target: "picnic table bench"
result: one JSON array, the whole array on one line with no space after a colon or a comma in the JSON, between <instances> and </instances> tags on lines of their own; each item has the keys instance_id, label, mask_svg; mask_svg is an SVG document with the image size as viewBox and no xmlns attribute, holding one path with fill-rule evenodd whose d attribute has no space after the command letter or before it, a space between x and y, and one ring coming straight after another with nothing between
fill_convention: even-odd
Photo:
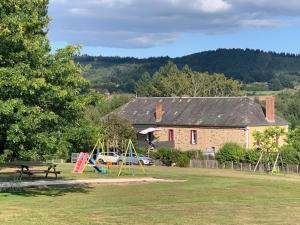
<instances>
[{"instance_id":1,"label":"picnic table bench","mask_svg":"<svg viewBox=\"0 0 300 225\"><path fill-rule=\"evenodd\" d=\"M55 174L56 179L57 179L57 175L61 173L61 171L57 171L56 168L57 165L55 164L49 164L42 163L38 164L21 164L20 167L21 169L16 171L19 173L20 173L19 178L21 181L23 174L30 176L31 176L35 174L45 174L45 178L47 178L49 173L51 174ZM32 166L39 166L37 167L47 166L47 169L31 169Z\"/></svg>"},{"instance_id":2,"label":"picnic table bench","mask_svg":"<svg viewBox=\"0 0 300 225\"><path fill-rule=\"evenodd\" d=\"M20 174L18 178L21 180L24 174L29 176L30 177L35 174L45 174L45 178L47 178L49 174L54 174L56 179L57 179L58 176L57 175L61 173L61 171L57 171L56 168L57 165L52 163L34 162L15 162L11 163L8 163L0 166L5 167L3 166L8 167L20 168L15 171ZM46 167L45 169L41 168L42 169L38 168L38 169L32 167Z\"/></svg>"}]
</instances>

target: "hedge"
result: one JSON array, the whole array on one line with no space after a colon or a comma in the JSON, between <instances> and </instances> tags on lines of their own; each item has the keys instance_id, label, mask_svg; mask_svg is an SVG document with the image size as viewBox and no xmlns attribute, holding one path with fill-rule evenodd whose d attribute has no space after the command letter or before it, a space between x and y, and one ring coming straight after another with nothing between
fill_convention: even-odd
<instances>
[{"instance_id":1,"label":"hedge","mask_svg":"<svg viewBox=\"0 0 300 225\"><path fill-rule=\"evenodd\" d=\"M168 148L161 148L156 151L157 152L152 152L151 155L152 158L156 159L161 160L164 165L169 166L171 166L173 162L174 164L175 162L176 166L183 167L187 167L189 164L189 162L193 154L192 154L189 152L183 152L176 149Z\"/></svg>"},{"instance_id":2,"label":"hedge","mask_svg":"<svg viewBox=\"0 0 300 225\"><path fill-rule=\"evenodd\" d=\"M242 147L238 144L236 143L230 142L224 144L216 155L216 160L217 160L222 163L230 162L239 163L245 163L256 164L260 156L261 152L257 149L246 149ZM300 152L295 149L291 146L287 145L281 147L281 153L283 164L285 165L289 164L300 165ZM276 155L277 154L268 154L270 155L265 155L262 160L262 163L271 163L275 161ZM281 160L279 160L278 163L281 164Z\"/></svg>"},{"instance_id":3,"label":"hedge","mask_svg":"<svg viewBox=\"0 0 300 225\"><path fill-rule=\"evenodd\" d=\"M219 151L216 155L216 159L220 162L222 163L229 162L239 163L244 161L245 151L245 149L238 144L237 143L229 142L227 143L226 143L221 147Z\"/></svg>"}]
</instances>

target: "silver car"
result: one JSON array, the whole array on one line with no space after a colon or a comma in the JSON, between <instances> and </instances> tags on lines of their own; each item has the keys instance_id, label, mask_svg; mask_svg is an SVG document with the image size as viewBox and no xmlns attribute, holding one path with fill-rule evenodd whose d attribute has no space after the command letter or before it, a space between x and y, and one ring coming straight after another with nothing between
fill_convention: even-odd
<instances>
[{"instance_id":1,"label":"silver car","mask_svg":"<svg viewBox=\"0 0 300 225\"><path fill-rule=\"evenodd\" d=\"M142 165L153 165L153 161L150 157L146 157L146 156L142 154L138 154L138 158L134 152L131 159L128 153L125 158L123 154L120 157L120 159L119 163L122 163L123 159L125 164L129 164L131 163L136 165L139 164L139 160L140 161Z\"/></svg>"}]
</instances>

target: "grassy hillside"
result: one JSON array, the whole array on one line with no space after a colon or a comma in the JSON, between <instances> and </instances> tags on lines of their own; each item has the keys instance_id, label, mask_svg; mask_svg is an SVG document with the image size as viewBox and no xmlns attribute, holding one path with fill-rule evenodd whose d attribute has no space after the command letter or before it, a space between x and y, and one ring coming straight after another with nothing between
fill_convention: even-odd
<instances>
[{"instance_id":1,"label":"grassy hillside","mask_svg":"<svg viewBox=\"0 0 300 225\"><path fill-rule=\"evenodd\" d=\"M224 73L227 77L231 77L246 82L273 82L275 86L278 78L282 83L286 80L298 80L300 76L300 56L291 54L268 52L264 52L259 50L241 49L220 49L213 51L207 51L176 58L164 57L154 57L143 59L139 59L131 57L123 57L84 56L80 56L75 59L83 65L90 64L92 68L85 76L91 80L94 87L111 92L134 92L135 84L137 80L141 77L143 73L147 72L151 75L157 71L161 66L165 65L168 61L172 61L180 68L187 64L193 70L203 72L212 72Z\"/></svg>"}]
</instances>

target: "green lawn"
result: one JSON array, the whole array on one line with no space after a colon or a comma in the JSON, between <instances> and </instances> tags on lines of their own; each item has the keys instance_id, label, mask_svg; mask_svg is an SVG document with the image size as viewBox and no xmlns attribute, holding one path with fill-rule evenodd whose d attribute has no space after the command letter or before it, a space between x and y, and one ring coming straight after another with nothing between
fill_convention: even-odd
<instances>
[{"instance_id":1,"label":"green lawn","mask_svg":"<svg viewBox=\"0 0 300 225\"><path fill-rule=\"evenodd\" d=\"M0 193L0 225L11 224L47 224L51 225L62 224L183 224L299 224L300 218L300 177L295 175L272 175L256 174L226 170L187 169L160 167L147 168L148 176L176 179L186 179L185 183L166 183L119 185L103 185L88 187L30 189L20 192ZM71 174L72 165L58 165L63 170L64 179L103 177L104 176L93 173L91 169L82 175ZM116 177L114 172L104 177Z\"/></svg>"}]
</instances>

